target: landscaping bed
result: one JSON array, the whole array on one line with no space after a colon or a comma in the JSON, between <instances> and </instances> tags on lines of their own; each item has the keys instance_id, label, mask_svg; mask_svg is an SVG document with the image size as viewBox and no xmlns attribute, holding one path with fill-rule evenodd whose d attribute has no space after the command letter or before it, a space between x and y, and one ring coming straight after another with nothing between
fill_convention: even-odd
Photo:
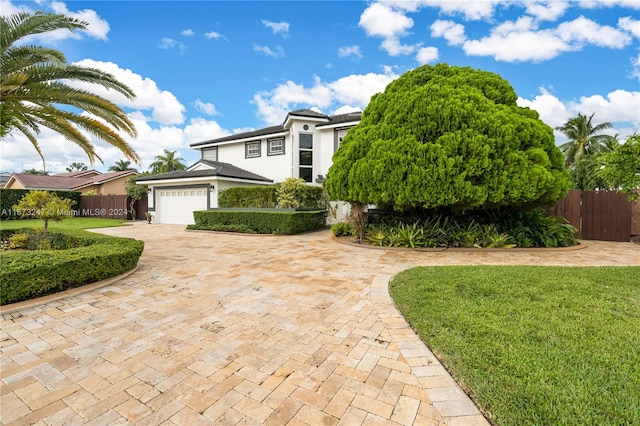
<instances>
[{"instance_id":1,"label":"landscaping bed","mask_svg":"<svg viewBox=\"0 0 640 426\"><path fill-rule=\"evenodd\" d=\"M506 425L545 424L633 424L640 416L640 333L640 286L637 279L640 274L640 267L608 267L461 266L457 267L418 267L398 274L390 283L390 293L398 308L429 347L493 422Z\"/></svg>"},{"instance_id":2,"label":"landscaping bed","mask_svg":"<svg viewBox=\"0 0 640 426\"><path fill-rule=\"evenodd\" d=\"M8 248L8 242L12 235L21 234L12 240L18 243L19 249L1 251L0 274L1 287L0 292L0 305L22 301L84 285L121 274L135 267L144 247L144 243L138 240L101 235L79 230L70 231L56 230L49 230L44 245L40 231L25 228L17 230L1 230L0 236L4 248ZM43 247L47 250L37 250Z\"/></svg>"}]
</instances>

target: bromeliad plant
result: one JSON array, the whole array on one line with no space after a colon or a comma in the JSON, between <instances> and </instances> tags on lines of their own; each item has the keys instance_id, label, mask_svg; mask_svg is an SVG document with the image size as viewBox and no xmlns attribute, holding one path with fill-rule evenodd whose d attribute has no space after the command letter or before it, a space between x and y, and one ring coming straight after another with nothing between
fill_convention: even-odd
<instances>
[{"instance_id":1,"label":"bromeliad plant","mask_svg":"<svg viewBox=\"0 0 640 426\"><path fill-rule=\"evenodd\" d=\"M469 215L449 216L440 215L423 218L392 218L381 222L364 225L364 242L375 246L419 248L452 247L483 248L544 247L562 247L576 245L575 229L562 218L547 217L540 209L528 212L490 212L484 211ZM332 227L335 236L353 236L358 235L351 223L339 223Z\"/></svg>"}]
</instances>

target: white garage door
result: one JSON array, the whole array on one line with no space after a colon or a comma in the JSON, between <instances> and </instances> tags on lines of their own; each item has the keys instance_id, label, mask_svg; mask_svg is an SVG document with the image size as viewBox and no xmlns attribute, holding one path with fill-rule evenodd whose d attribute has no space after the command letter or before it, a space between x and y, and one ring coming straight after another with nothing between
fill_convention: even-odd
<instances>
[{"instance_id":1,"label":"white garage door","mask_svg":"<svg viewBox=\"0 0 640 426\"><path fill-rule=\"evenodd\" d=\"M185 187L167 189L157 188L155 194L155 222L167 224L194 224L193 210L207 210L207 199L208 193L207 189L202 187L196 188Z\"/></svg>"}]
</instances>

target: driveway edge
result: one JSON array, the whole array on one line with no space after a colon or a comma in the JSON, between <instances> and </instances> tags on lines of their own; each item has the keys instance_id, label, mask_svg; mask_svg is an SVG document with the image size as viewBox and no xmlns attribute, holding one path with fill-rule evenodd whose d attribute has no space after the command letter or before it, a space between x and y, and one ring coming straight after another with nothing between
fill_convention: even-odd
<instances>
[{"instance_id":1,"label":"driveway edge","mask_svg":"<svg viewBox=\"0 0 640 426\"><path fill-rule=\"evenodd\" d=\"M397 309L389 293L389 282L400 270L389 270L375 275L370 286L370 297L378 316L385 325L393 340L400 349L402 355L410 366L413 374L419 381L435 408L448 425L460 425L477 426L490 424L472 400L462 389L411 327L404 317Z\"/></svg>"}]
</instances>

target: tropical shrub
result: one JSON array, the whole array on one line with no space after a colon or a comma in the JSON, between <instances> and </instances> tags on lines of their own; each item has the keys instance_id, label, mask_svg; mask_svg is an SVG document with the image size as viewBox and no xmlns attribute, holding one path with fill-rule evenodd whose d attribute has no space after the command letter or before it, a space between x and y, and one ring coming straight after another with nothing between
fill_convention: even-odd
<instances>
[{"instance_id":1,"label":"tropical shrub","mask_svg":"<svg viewBox=\"0 0 640 426\"><path fill-rule=\"evenodd\" d=\"M334 236L338 237L347 236L351 236L355 235L355 232L351 224L347 222L340 222L333 225L332 225L331 229Z\"/></svg>"},{"instance_id":2,"label":"tropical shrub","mask_svg":"<svg viewBox=\"0 0 640 426\"><path fill-rule=\"evenodd\" d=\"M401 215L366 224L364 232L364 241L375 246L421 248L452 247L483 248L544 247L564 247L576 245L575 228L568 224L564 218L547 217L542 210L522 211L498 210L470 212L465 215L450 216L438 215L419 218ZM354 229L350 222L342 222L333 226L335 236L356 235L342 232L342 229Z\"/></svg>"},{"instance_id":3,"label":"tropical shrub","mask_svg":"<svg viewBox=\"0 0 640 426\"><path fill-rule=\"evenodd\" d=\"M30 192L30 190L22 189L8 189L0 188L0 220L13 219L21 219L26 218L21 215L20 212L13 209L13 206L19 203L24 196ZM46 191L62 199L71 199L73 205L78 205L80 200L81 192L67 191L57 190L59 191Z\"/></svg>"},{"instance_id":4,"label":"tropical shrub","mask_svg":"<svg viewBox=\"0 0 640 426\"><path fill-rule=\"evenodd\" d=\"M556 147L552 129L540 120L537 112L516 105L517 95L509 83L498 75L484 71L438 64L434 66L426 65L408 72L388 85L384 92L374 95L363 113L361 122L350 130L336 152L325 183L330 199L368 205L386 206L397 211L406 211L414 208L463 210L471 207L482 209L501 207L516 207L524 209L551 204L564 196L569 186L569 176L565 169L562 152Z\"/></svg>"},{"instance_id":5,"label":"tropical shrub","mask_svg":"<svg viewBox=\"0 0 640 426\"><path fill-rule=\"evenodd\" d=\"M46 236L48 229L49 220L61 220L75 214L72 208L74 202L69 199L62 199L58 197L50 192L42 190L31 190L12 208L21 213L23 217L42 219L44 223L42 234Z\"/></svg>"}]
</instances>

